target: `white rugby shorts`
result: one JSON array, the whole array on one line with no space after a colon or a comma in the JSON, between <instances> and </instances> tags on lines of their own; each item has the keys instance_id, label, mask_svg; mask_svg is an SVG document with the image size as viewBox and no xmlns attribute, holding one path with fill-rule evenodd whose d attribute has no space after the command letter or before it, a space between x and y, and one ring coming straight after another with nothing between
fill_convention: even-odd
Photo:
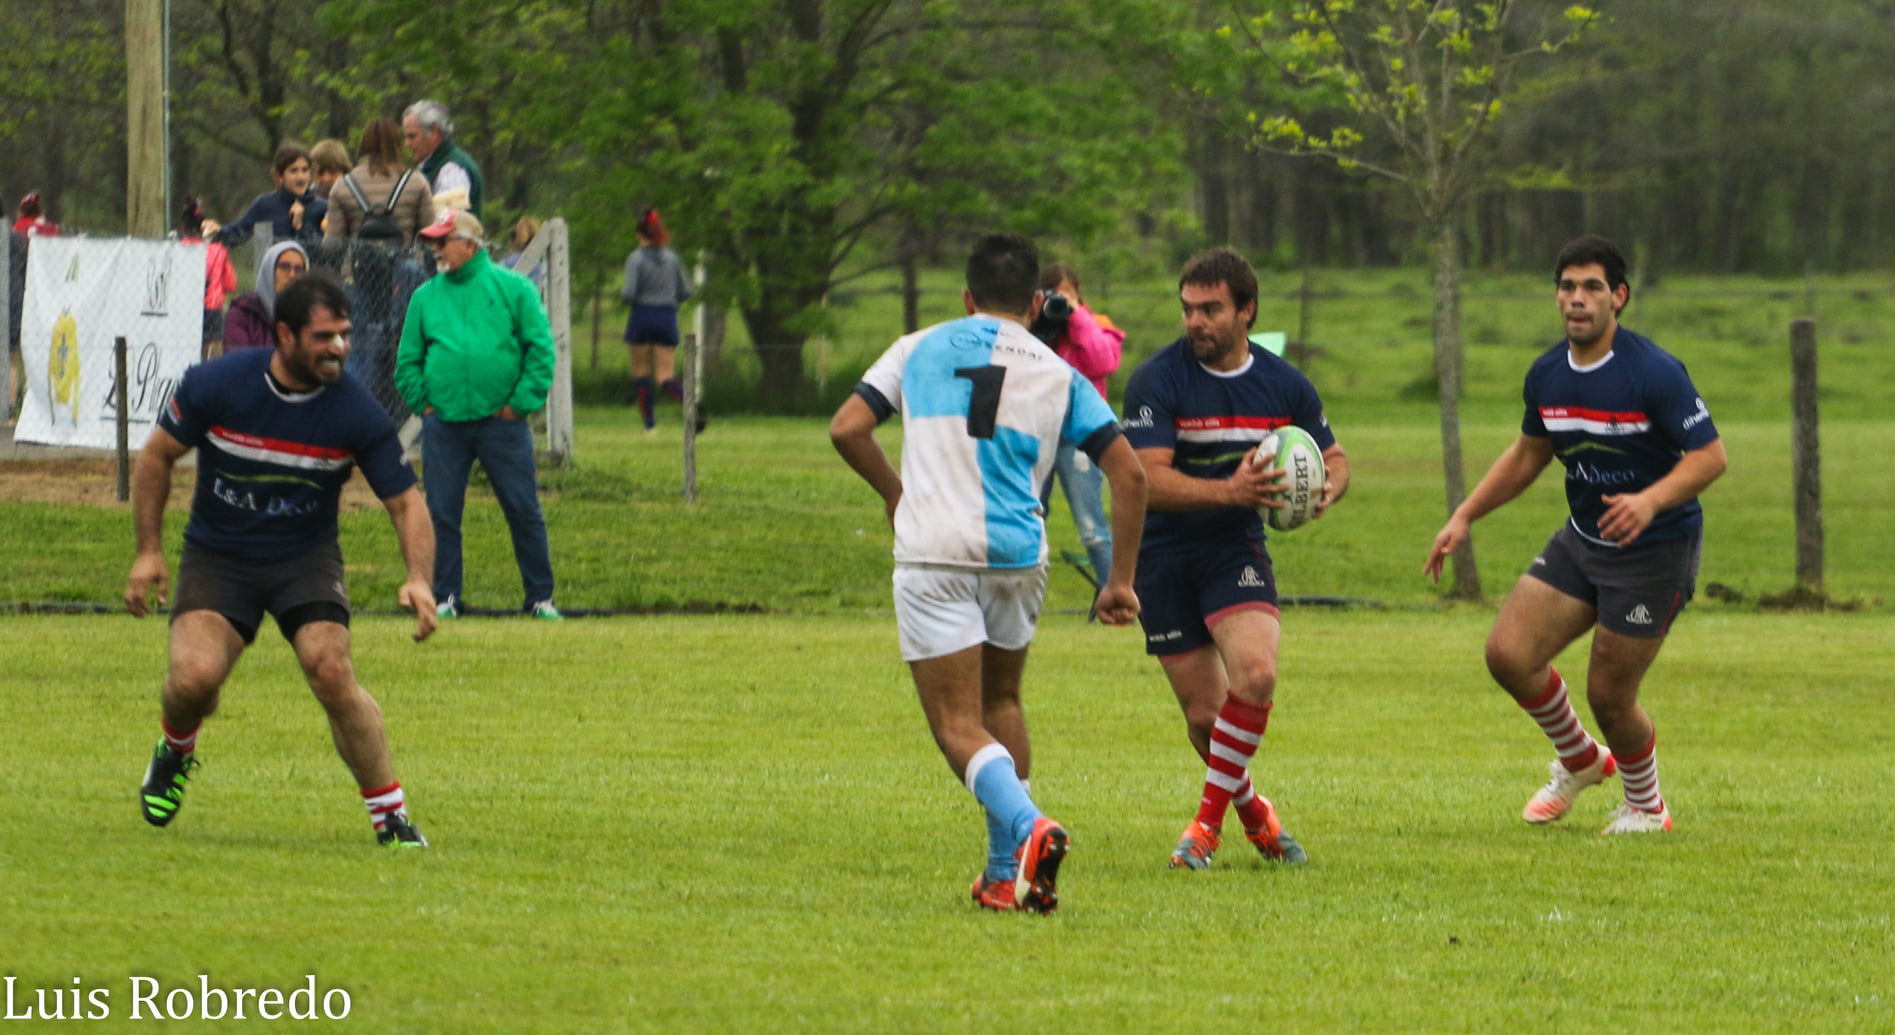
<instances>
[{"instance_id":1,"label":"white rugby shorts","mask_svg":"<svg viewBox=\"0 0 1895 1035\"><path fill-rule=\"evenodd\" d=\"M1025 649L1034 636L1047 578L1046 566L1008 570L897 565L893 575L894 599L902 658L910 662L946 656L987 642L1007 651Z\"/></svg>"}]
</instances>

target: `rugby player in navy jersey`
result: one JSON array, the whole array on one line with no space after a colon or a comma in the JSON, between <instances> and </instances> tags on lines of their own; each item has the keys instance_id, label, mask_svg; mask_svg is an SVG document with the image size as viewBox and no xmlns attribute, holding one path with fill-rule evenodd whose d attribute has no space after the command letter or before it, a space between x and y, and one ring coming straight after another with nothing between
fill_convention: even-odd
<instances>
[{"instance_id":1,"label":"rugby player in navy jersey","mask_svg":"<svg viewBox=\"0 0 1895 1035\"><path fill-rule=\"evenodd\" d=\"M1273 803L1256 793L1249 772L1261 744L1274 698L1280 630L1275 577L1259 508L1281 508L1282 474L1253 463L1258 444L1275 429L1292 424L1310 433L1326 460L1327 480L1315 514L1319 517L1347 491L1350 475L1347 457L1330 429L1318 394L1306 376L1247 337L1257 314L1258 281L1249 263L1236 251L1220 247L1189 260L1179 281L1185 336L1141 364L1128 384L1124 405L1126 434L1150 479L1148 511L1136 581L1148 654L1158 658L1187 720L1188 737L1208 767L1198 811L1171 855L1172 868L1206 869L1219 845L1226 810L1235 807L1249 842L1271 861L1299 864L1308 858L1302 846L1283 829Z\"/></svg>"},{"instance_id":2,"label":"rugby player in navy jersey","mask_svg":"<svg viewBox=\"0 0 1895 1035\"><path fill-rule=\"evenodd\" d=\"M1558 758L1549 764L1551 780L1528 801L1522 816L1528 823L1546 824L1564 817L1578 793L1618 773L1625 796L1601 833L1610 835L1670 831L1673 817L1659 789L1653 722L1638 702L1639 686L1677 615L1693 595L1701 551L1702 515L1697 498L1726 468L1726 454L1707 408L1681 362L1617 322L1630 296L1624 257L1610 241L1589 235L1566 244L1555 263L1556 296L1567 337L1540 356L1526 374L1522 434L1498 459L1436 537L1423 570L1438 581L1446 559L1467 539L1471 523L1521 494L1557 456L1565 468L1570 516L1520 578L1499 613L1486 645L1488 670L1551 739ZM1593 634L1587 680L1588 703L1606 742L1602 747L1581 725L1552 659L1589 629Z\"/></svg>"},{"instance_id":3,"label":"rugby player in navy jersey","mask_svg":"<svg viewBox=\"0 0 1895 1035\"><path fill-rule=\"evenodd\" d=\"M341 284L324 272L297 277L276 299L276 348L243 350L188 370L140 455L133 476L137 553L124 598L133 616L146 615L152 595L166 598L167 569L162 550L162 523L174 465L191 448L199 449L196 483L171 609L168 670L162 693L162 733L140 792L144 818L160 828L175 819L196 760L195 749L201 724L218 708L221 687L268 613L294 649L309 686L327 715L336 748L357 781L380 845L416 849L428 844L407 816L404 792L395 777L380 707L356 680L350 653L350 611L338 542L337 509L342 486L358 466L392 518L407 572L398 600L419 617L414 639L427 639L437 624L431 586L434 547L431 521L391 421L369 392L343 368L350 348L350 304Z\"/></svg>"}]
</instances>

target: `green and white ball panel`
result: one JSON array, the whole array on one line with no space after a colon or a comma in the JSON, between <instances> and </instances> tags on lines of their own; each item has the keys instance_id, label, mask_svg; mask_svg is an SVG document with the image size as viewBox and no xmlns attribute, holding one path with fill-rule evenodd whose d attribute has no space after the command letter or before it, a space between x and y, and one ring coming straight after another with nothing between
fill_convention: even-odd
<instances>
[{"instance_id":1,"label":"green and white ball panel","mask_svg":"<svg viewBox=\"0 0 1895 1035\"><path fill-rule=\"evenodd\" d=\"M1326 477L1326 469L1322 454L1312 436L1299 427L1288 425L1273 432L1259 443L1253 462L1265 462L1265 456L1276 454L1266 462L1269 467L1286 471L1283 483L1287 491L1278 498L1285 505L1281 509L1261 508L1270 528L1280 531L1292 530L1311 520L1321 499Z\"/></svg>"}]
</instances>

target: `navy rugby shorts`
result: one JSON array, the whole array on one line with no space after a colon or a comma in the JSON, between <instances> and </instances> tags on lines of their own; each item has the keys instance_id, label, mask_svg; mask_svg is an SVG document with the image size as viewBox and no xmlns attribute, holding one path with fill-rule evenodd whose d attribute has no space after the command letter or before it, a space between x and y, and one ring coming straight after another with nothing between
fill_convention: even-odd
<instances>
[{"instance_id":1,"label":"navy rugby shorts","mask_svg":"<svg viewBox=\"0 0 1895 1035\"><path fill-rule=\"evenodd\" d=\"M1146 653L1160 657L1183 654L1213 643L1211 628L1236 611L1256 610L1278 615L1278 599L1272 562L1263 544L1247 538L1219 543L1141 551L1134 583L1142 608L1140 620L1146 636Z\"/></svg>"},{"instance_id":2,"label":"navy rugby shorts","mask_svg":"<svg viewBox=\"0 0 1895 1035\"><path fill-rule=\"evenodd\" d=\"M677 347L680 342L677 308L672 306L638 305L634 304L631 310L624 335L625 343L636 345L654 345Z\"/></svg>"}]
</instances>

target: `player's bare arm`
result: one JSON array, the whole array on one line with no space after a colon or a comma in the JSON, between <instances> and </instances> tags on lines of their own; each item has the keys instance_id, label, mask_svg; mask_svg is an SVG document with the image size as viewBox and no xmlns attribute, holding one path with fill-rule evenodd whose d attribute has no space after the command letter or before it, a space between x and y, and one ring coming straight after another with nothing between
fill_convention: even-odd
<instances>
[{"instance_id":1,"label":"player's bare arm","mask_svg":"<svg viewBox=\"0 0 1895 1035\"><path fill-rule=\"evenodd\" d=\"M1112 566L1106 584L1100 587L1094 611L1105 625L1130 625L1138 616L1141 606L1133 589L1133 583L1147 506L1148 480L1140 458L1123 437L1115 438L1097 462L1111 486L1113 551Z\"/></svg>"},{"instance_id":2,"label":"player's bare arm","mask_svg":"<svg viewBox=\"0 0 1895 1035\"><path fill-rule=\"evenodd\" d=\"M1522 434L1493 464L1472 493L1461 504L1436 536L1424 567L1424 573L1439 581L1446 559L1466 540L1472 523L1518 496L1532 484L1553 458L1551 439Z\"/></svg>"},{"instance_id":3,"label":"player's bare arm","mask_svg":"<svg viewBox=\"0 0 1895 1035\"><path fill-rule=\"evenodd\" d=\"M162 551L162 531L164 510L170 494L172 473L176 462L189 450L161 427L153 429L134 467L131 480L136 543L136 557L129 576L125 599L130 614L140 618L148 613L150 597L154 591L159 604L166 603L168 574Z\"/></svg>"},{"instance_id":4,"label":"player's bare arm","mask_svg":"<svg viewBox=\"0 0 1895 1035\"><path fill-rule=\"evenodd\" d=\"M1628 545L1638 538L1657 514L1693 500L1724 472L1727 466L1727 454L1720 439L1686 453L1666 476L1638 493L1601 496L1607 507L1599 522L1601 536L1621 546Z\"/></svg>"},{"instance_id":5,"label":"player's bare arm","mask_svg":"<svg viewBox=\"0 0 1895 1035\"><path fill-rule=\"evenodd\" d=\"M1314 513L1313 518L1321 518L1329 507L1341 500L1346 493L1350 482L1350 470L1346 452L1337 442L1323 452L1326 477L1323 494Z\"/></svg>"},{"instance_id":6,"label":"player's bare arm","mask_svg":"<svg viewBox=\"0 0 1895 1035\"><path fill-rule=\"evenodd\" d=\"M884 500L886 514L891 526L902 494L902 484L898 474L873 434L879 423L872 409L858 396L851 395L841 406L832 419L830 434L832 444L848 465L870 485Z\"/></svg>"},{"instance_id":7,"label":"player's bare arm","mask_svg":"<svg viewBox=\"0 0 1895 1035\"><path fill-rule=\"evenodd\" d=\"M412 485L401 493L382 501L392 520L407 572L406 579L398 594L399 606L416 612L418 623L414 638L416 642L426 640L437 627L436 603L431 586L435 555L435 543L431 518L421 493Z\"/></svg>"},{"instance_id":8,"label":"player's bare arm","mask_svg":"<svg viewBox=\"0 0 1895 1035\"><path fill-rule=\"evenodd\" d=\"M1163 448L1137 449L1136 454L1146 473L1149 484L1148 505L1149 509L1170 512L1188 512L1234 506L1282 508L1279 497L1287 491L1282 481L1286 473L1255 462L1255 449L1249 451L1228 479L1197 479L1178 471L1173 465L1174 450Z\"/></svg>"}]
</instances>

